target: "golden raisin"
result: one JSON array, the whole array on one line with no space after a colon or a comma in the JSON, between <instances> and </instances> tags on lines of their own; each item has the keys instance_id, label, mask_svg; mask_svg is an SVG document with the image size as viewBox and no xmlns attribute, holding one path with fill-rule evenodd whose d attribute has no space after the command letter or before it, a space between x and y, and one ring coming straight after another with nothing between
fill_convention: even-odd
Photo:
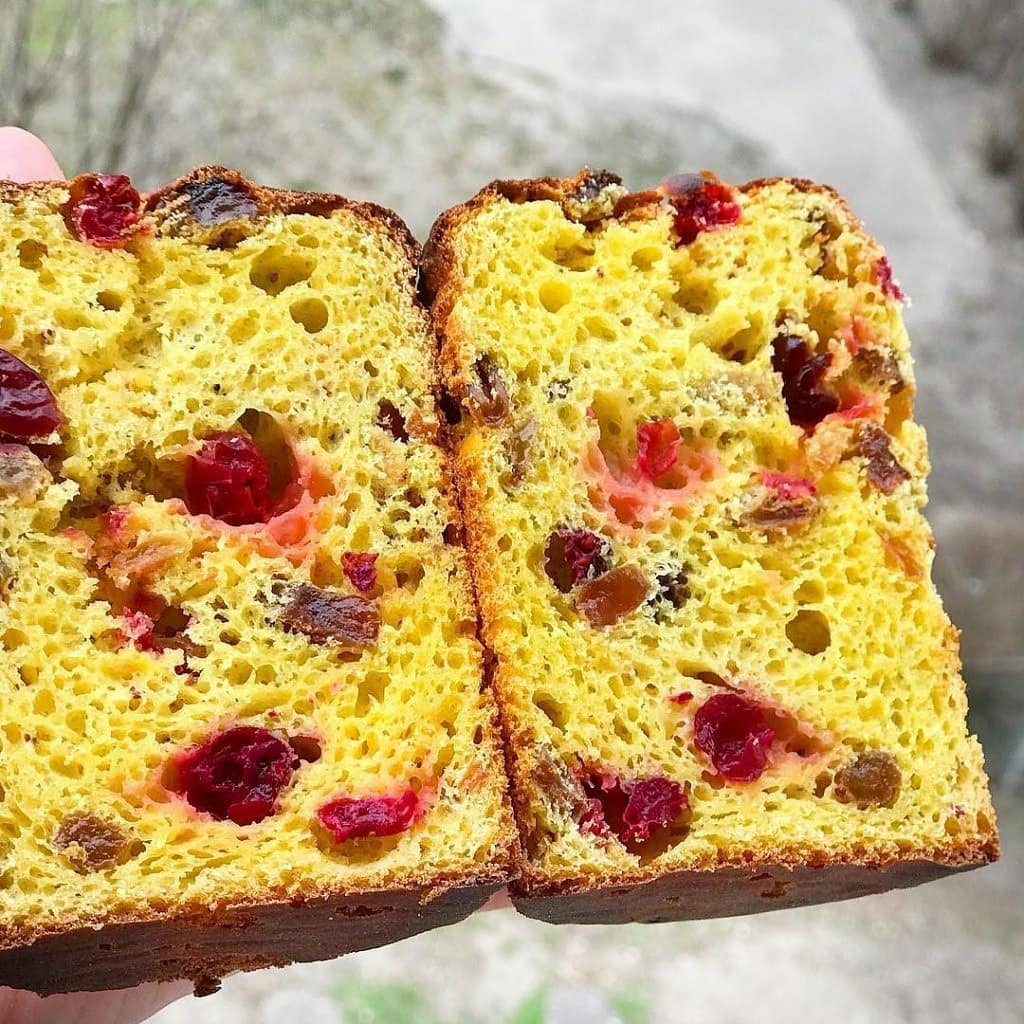
<instances>
[{"instance_id":1,"label":"golden raisin","mask_svg":"<svg viewBox=\"0 0 1024 1024\"><path fill-rule=\"evenodd\" d=\"M837 799L844 803L855 803L860 807L875 806L892 807L899 794L902 779L900 770L893 755L884 751L866 751L840 770L835 777L834 791Z\"/></svg>"}]
</instances>

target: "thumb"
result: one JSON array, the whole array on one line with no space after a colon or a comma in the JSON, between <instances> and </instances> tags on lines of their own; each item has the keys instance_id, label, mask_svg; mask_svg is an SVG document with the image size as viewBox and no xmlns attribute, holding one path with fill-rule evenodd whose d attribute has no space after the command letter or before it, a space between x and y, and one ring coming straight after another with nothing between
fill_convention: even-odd
<instances>
[{"instance_id":1,"label":"thumb","mask_svg":"<svg viewBox=\"0 0 1024 1024\"><path fill-rule=\"evenodd\" d=\"M18 127L0 127L0 180L6 179L21 182L40 180L62 179L64 175L49 148L36 136Z\"/></svg>"}]
</instances>

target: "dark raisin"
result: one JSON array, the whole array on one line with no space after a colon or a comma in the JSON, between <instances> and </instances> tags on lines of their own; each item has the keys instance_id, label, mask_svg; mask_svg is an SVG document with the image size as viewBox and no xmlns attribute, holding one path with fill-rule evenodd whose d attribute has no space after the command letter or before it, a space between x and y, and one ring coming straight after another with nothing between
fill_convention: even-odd
<instances>
[{"instance_id":1,"label":"dark raisin","mask_svg":"<svg viewBox=\"0 0 1024 1024\"><path fill-rule=\"evenodd\" d=\"M6 350L0 348L0 435L21 439L44 438L60 428L65 422L51 390L36 371Z\"/></svg>"},{"instance_id":2,"label":"dark raisin","mask_svg":"<svg viewBox=\"0 0 1024 1024\"><path fill-rule=\"evenodd\" d=\"M622 184L622 179L617 175L606 170L598 170L587 174L573 192L571 198L583 202L595 199L601 191L610 186Z\"/></svg>"},{"instance_id":3,"label":"dark raisin","mask_svg":"<svg viewBox=\"0 0 1024 1024\"><path fill-rule=\"evenodd\" d=\"M783 396L791 422L806 429L813 429L823 418L839 410L839 401L836 396L820 390L820 384L832 361L831 352L812 355L806 341L796 335L780 335L773 340L772 368L783 377Z\"/></svg>"},{"instance_id":4,"label":"dark raisin","mask_svg":"<svg viewBox=\"0 0 1024 1024\"><path fill-rule=\"evenodd\" d=\"M468 387L468 396L470 405L477 418L485 425L494 426L501 424L508 416L510 409L509 395L500 371L498 367L490 355L484 354L477 359L475 366L477 381L470 383Z\"/></svg>"},{"instance_id":5,"label":"dark raisin","mask_svg":"<svg viewBox=\"0 0 1024 1024\"><path fill-rule=\"evenodd\" d=\"M855 760L838 771L835 776L834 791L837 799L845 803L854 802L860 807L875 806L892 807L900 792L902 777L896 760L890 753L883 751L868 751L859 755Z\"/></svg>"},{"instance_id":6,"label":"dark raisin","mask_svg":"<svg viewBox=\"0 0 1024 1024\"><path fill-rule=\"evenodd\" d=\"M320 824L338 843L371 836L390 836L407 830L414 822L419 805L417 794L409 788L398 796L381 796L358 798L341 797L323 805L316 813Z\"/></svg>"},{"instance_id":7,"label":"dark raisin","mask_svg":"<svg viewBox=\"0 0 1024 1024\"><path fill-rule=\"evenodd\" d=\"M646 602L649 592L649 583L640 569L631 565L615 567L596 579L590 579L581 584L576 593L576 606L594 628L603 628L612 625Z\"/></svg>"},{"instance_id":8,"label":"dark raisin","mask_svg":"<svg viewBox=\"0 0 1024 1024\"><path fill-rule=\"evenodd\" d=\"M582 528L559 527L549 535L545 550L545 572L560 592L567 593L576 585L588 579L594 579L608 571L610 565L611 549L607 540L601 536Z\"/></svg>"},{"instance_id":9,"label":"dark raisin","mask_svg":"<svg viewBox=\"0 0 1024 1024\"><path fill-rule=\"evenodd\" d=\"M404 443L409 441L409 435L404 417L395 404L387 399L382 399L378 404L378 409L375 423L389 433L395 439Z\"/></svg>"},{"instance_id":10,"label":"dark raisin","mask_svg":"<svg viewBox=\"0 0 1024 1024\"><path fill-rule=\"evenodd\" d=\"M68 858L79 872L98 870L116 865L127 850L129 843L127 835L119 826L112 824L89 812L77 812L65 817L54 838L55 849L67 852Z\"/></svg>"},{"instance_id":11,"label":"dark raisin","mask_svg":"<svg viewBox=\"0 0 1024 1024\"><path fill-rule=\"evenodd\" d=\"M181 191L187 196L190 212L197 222L204 226L215 226L232 220L256 216L258 209L256 198L250 189L241 184L215 177L199 182L190 183L182 186Z\"/></svg>"},{"instance_id":12,"label":"dark raisin","mask_svg":"<svg viewBox=\"0 0 1024 1024\"><path fill-rule=\"evenodd\" d=\"M314 763L319 760L322 755L322 750L319 740L313 736L301 734L288 737L288 743L301 762Z\"/></svg>"},{"instance_id":13,"label":"dark raisin","mask_svg":"<svg viewBox=\"0 0 1024 1024\"><path fill-rule=\"evenodd\" d=\"M877 489L888 495L894 492L898 486L910 478L910 474L906 471L893 455L890 448L891 437L882 427L872 422L862 423L858 430L856 446L857 454L866 460L865 473L870 483Z\"/></svg>"},{"instance_id":14,"label":"dark raisin","mask_svg":"<svg viewBox=\"0 0 1024 1024\"><path fill-rule=\"evenodd\" d=\"M682 568L672 571L668 571L658 574L655 578L655 591L650 601L655 605L655 614L659 617L662 606L666 606L676 609L680 608L691 598L687 569Z\"/></svg>"},{"instance_id":15,"label":"dark raisin","mask_svg":"<svg viewBox=\"0 0 1024 1024\"><path fill-rule=\"evenodd\" d=\"M375 603L362 596L340 594L327 591L310 584L304 583L295 589L290 601L281 611L279 622L287 632L300 632L316 644L336 643L357 648L371 647L376 644L381 622L380 615Z\"/></svg>"}]
</instances>

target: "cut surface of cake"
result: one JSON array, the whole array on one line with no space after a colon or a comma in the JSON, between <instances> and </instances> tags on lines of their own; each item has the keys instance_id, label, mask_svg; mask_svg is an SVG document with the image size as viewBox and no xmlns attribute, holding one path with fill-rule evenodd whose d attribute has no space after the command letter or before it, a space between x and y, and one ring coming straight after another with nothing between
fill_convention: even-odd
<instances>
[{"instance_id":1,"label":"cut surface of cake","mask_svg":"<svg viewBox=\"0 0 1024 1024\"><path fill-rule=\"evenodd\" d=\"M123 987L145 980L186 977L205 987L228 972L366 948L464 917L504 882L515 840L494 703L484 685L474 603L435 413L433 334L413 287L418 248L396 215L338 197L258 188L233 171L206 167L145 198L124 177L87 175L62 184L0 185L0 689L0 984L44 992Z\"/></svg>"},{"instance_id":2,"label":"cut surface of cake","mask_svg":"<svg viewBox=\"0 0 1024 1024\"><path fill-rule=\"evenodd\" d=\"M520 911L552 921L658 920L725 915L853 896L917 882L996 859L998 838L979 745L968 733L956 634L931 583L932 536L922 514L928 465L924 433L912 417L913 377L899 289L883 251L831 189L801 180L762 180L734 188L709 175L677 175L651 191L629 194L615 175L582 171L576 178L497 182L439 219L425 248L421 287L434 310L473 569L506 732L515 809L526 862L512 895Z\"/></svg>"}]
</instances>

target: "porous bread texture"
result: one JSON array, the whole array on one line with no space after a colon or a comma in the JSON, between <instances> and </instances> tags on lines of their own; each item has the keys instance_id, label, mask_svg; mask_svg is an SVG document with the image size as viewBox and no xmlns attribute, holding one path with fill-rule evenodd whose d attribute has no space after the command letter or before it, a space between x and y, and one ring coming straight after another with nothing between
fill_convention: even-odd
<instances>
[{"instance_id":1,"label":"porous bread texture","mask_svg":"<svg viewBox=\"0 0 1024 1024\"><path fill-rule=\"evenodd\" d=\"M514 804L527 859L513 893L520 910L551 920L614 920L712 916L831 899L915 883L947 870L995 860L999 843L979 745L968 733L957 637L930 579L933 538L922 514L928 465L924 431L913 421L910 347L898 305L879 285L882 251L833 190L800 180L757 181L736 190L741 218L680 245L669 203L656 191L623 198L615 177L583 171L575 179L495 183L439 219L424 250L423 281L441 336L443 381L466 410L455 432L458 472L485 639L496 655L495 685L506 729ZM651 601L607 628L594 628L545 573L545 547L553 529L582 526L608 540L612 564L639 566L650 584ZM624 781L658 774L688 787L690 814L637 850L579 827L586 807L578 780L588 771L608 772ZM693 715L707 697L733 688L785 714L768 768L756 782L723 780L694 744ZM856 381L875 403L830 418L809 435L789 421L771 344L779 334L797 335L814 351L834 353L830 378ZM683 437L674 495L648 484L645 504L629 486L616 492L634 456L637 423L673 419ZM760 529L749 516L764 496L762 471L797 474L817 484L812 518L786 529ZM887 751L898 764L902 786L891 807L845 803L837 774L867 751ZM868 420L890 432L891 452L909 476L887 493L871 483L855 432ZM508 393L509 415L496 426L473 413L488 360ZM683 571L686 586L678 608L657 596L656 579ZM616 188L612 216L599 198L581 212L579 203L608 187ZM859 348L875 353L854 366Z\"/></svg>"},{"instance_id":2,"label":"porous bread texture","mask_svg":"<svg viewBox=\"0 0 1024 1024\"><path fill-rule=\"evenodd\" d=\"M504 879L514 838L493 701L482 680L476 616L463 549L448 542L457 513L447 490L445 457L436 443L432 333L413 286L417 248L400 221L386 210L333 197L257 189L232 172L207 167L151 198L148 225L125 248L105 251L73 237L62 213L69 185L3 186L0 192L0 345L38 370L67 418L51 479L34 495L0 499L4 591L0 609L0 689L0 947L13 947L78 927L155 920L216 927L225 908L293 902L296 920L280 941L301 928L301 906L328 897L375 893L376 915L388 909L378 894L394 889L411 920L438 921L414 908L453 887L476 887L482 900ZM211 433L254 423L253 411L273 416L292 443L304 492L295 509L262 526L235 527L188 514L181 499L183 460ZM199 813L165 785L172 756L237 723L315 739L320 757L299 767L269 818L244 827ZM340 562L346 551L377 553L378 643L363 651L318 644L279 625L280 605L298 582L353 594ZM336 844L314 823L317 808L338 795L362 797L417 789L422 813L403 834ZM184 184L213 180L237 183L258 199L259 212L212 239L172 211ZM189 651L144 652L125 640L122 601L133 589L155 594L187 616ZM64 822L87 813L121 832L125 843L115 863L91 870L80 847L56 841ZM244 937L230 954L195 943L190 971L209 975L269 962L277 939L260 934L260 957L247 962ZM382 399L401 411L411 436L400 441L377 422ZM119 545L100 516L114 506L125 510ZM451 920L473 909L469 895L448 913ZM62 965L54 961L49 990L60 990ZM0 952L0 981L19 984L5 969ZM184 926L179 945L197 941ZM168 976L155 961L148 976ZM318 953L332 952L329 931Z\"/></svg>"}]
</instances>

